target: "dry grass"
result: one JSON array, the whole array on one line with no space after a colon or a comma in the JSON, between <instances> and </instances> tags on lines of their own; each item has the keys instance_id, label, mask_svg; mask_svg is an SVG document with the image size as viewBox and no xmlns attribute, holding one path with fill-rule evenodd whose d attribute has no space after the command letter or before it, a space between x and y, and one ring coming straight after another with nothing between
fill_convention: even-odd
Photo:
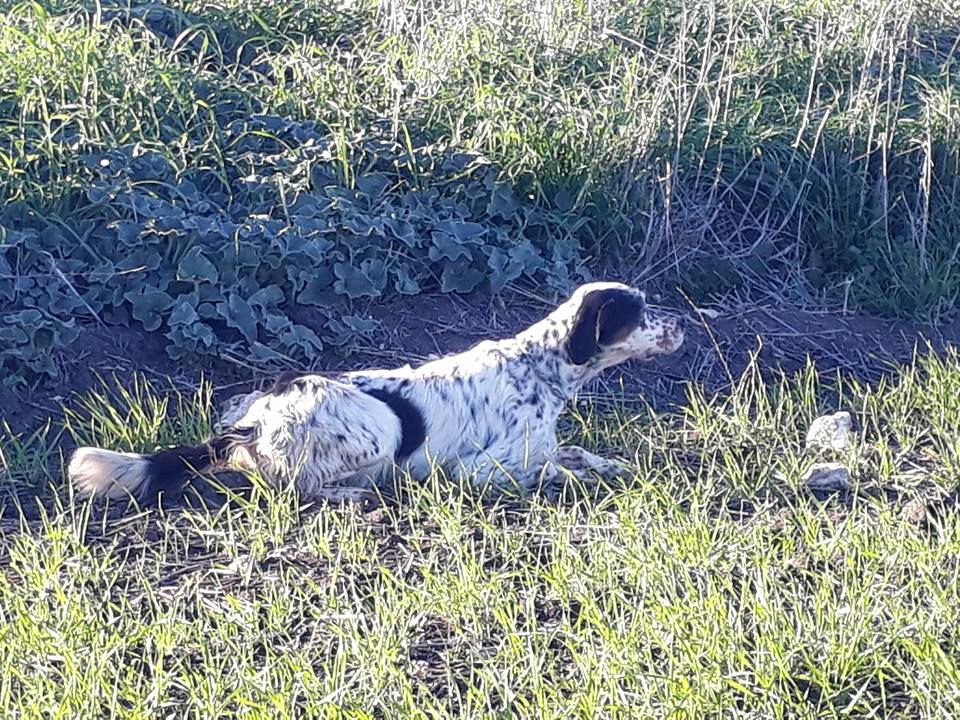
<instances>
[{"instance_id":1,"label":"dry grass","mask_svg":"<svg viewBox=\"0 0 960 720\"><path fill-rule=\"evenodd\" d=\"M749 6L725 0L566 3L519 0L313 2L210 2L198 0L114 6L67 0L33 3L0 1L0 168L0 196L21 200L70 229L74 211L86 206L83 155L134 143L171 157L187 178L209 178L222 171L226 123L259 112L316 121L333 136L346 181L363 172L350 158L375 125L404 145L436 141L481 153L534 202L569 219L554 241L571 232L591 254L643 273L645 282L679 279L699 296L734 291L775 298L818 299L900 315L936 317L950 310L958 289L960 95L955 80L960 11L951 3L862 1L845 3L768 0Z\"/></svg>"}]
</instances>

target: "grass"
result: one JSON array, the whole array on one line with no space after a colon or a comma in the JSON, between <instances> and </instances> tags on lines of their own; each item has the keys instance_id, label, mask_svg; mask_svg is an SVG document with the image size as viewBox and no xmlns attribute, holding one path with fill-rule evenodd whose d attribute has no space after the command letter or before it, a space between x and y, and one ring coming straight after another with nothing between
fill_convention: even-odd
<instances>
[{"instance_id":1,"label":"grass","mask_svg":"<svg viewBox=\"0 0 960 720\"><path fill-rule=\"evenodd\" d=\"M586 405L567 417L571 438L633 459L635 475L612 487L569 486L560 502L488 495L435 476L421 485L402 479L381 509L307 507L295 493L258 487L223 504L199 496L184 507L116 515L73 500L59 481L59 466L42 435L0 444L10 476L47 483L32 461L39 454L52 461L41 513L25 500L19 514L11 500L0 525L0 709L14 717L703 717L955 717L960 709L960 519L951 507L960 475L960 357L926 358L876 386L821 381L812 367L792 378L766 379L750 369L724 397L705 398L693 385L686 409L660 416L621 401L615 413ZM193 436L212 415L207 390L186 398L142 382L128 393L106 389L70 414L69 428L86 440L104 439L134 448ZM817 413L846 408L857 418L857 442L842 460L853 469L854 491L815 497L798 480L810 458L801 450L804 427ZM143 422L169 403L194 408L185 421Z\"/></svg>"},{"instance_id":2,"label":"grass","mask_svg":"<svg viewBox=\"0 0 960 720\"><path fill-rule=\"evenodd\" d=\"M593 256L619 261L651 280L667 275L702 297L729 291L773 293L799 299L823 298L888 314L937 317L950 310L958 290L960 106L956 63L960 13L954 3L768 0L748 6L730 0L530 3L513 0L357 2L186 0L161 4L107 5L79 0L3 1L0 12L0 195L70 227L103 211L84 194L91 175L82 155L130 144L159 151L176 162L182 176L209 179L223 170L227 122L258 112L318 121L339 143L347 178L353 147L378 126L403 143L439 142L480 152L536 203L565 213Z\"/></svg>"},{"instance_id":3,"label":"grass","mask_svg":"<svg viewBox=\"0 0 960 720\"><path fill-rule=\"evenodd\" d=\"M708 397L693 383L683 410L657 416L630 398L579 407L565 419L571 439L633 461L633 475L613 485L569 485L560 501L492 495L435 476L420 484L401 477L379 509L314 507L290 490L224 487L162 510L106 509L78 501L62 483L63 449L75 441L138 451L203 438L215 417L209 383L187 393L141 380L126 388L110 380L32 432L18 433L0 418L0 712L9 717L574 717L951 718L960 715L960 521L956 512L960 462L960 356L918 359L875 385L819 377L813 367L791 378L770 378L753 366L722 396ZM953 312L960 283L960 93L956 78L960 9L953 3L808 0L650 0L531 3L519 0L287 0L144 3L0 0L0 354L7 384L32 362L31 382L56 366L55 355L75 337L78 313L101 322L131 323L121 292L177 281L185 245L150 255L91 234L142 219L90 192L97 153L160 154L176 168L177 188L222 192L239 151L226 126L259 112L314 122L329 135L341 184L359 188L382 135L408 150L410 183L427 190L437 181L426 146L479 153L537 214L545 244L582 247L582 261L652 284L678 284L697 302L731 293L864 309L891 315L939 319ZM839 407L855 414L858 441L842 458L855 480L852 491L815 495L799 480L813 459L801 449L804 430L816 415ZM310 190L310 167L276 164L278 186ZM161 194L149 172L132 180L139 190ZM165 307L143 311L154 329L163 325ZM246 154L242 172L260 173L256 152Z\"/></svg>"}]
</instances>

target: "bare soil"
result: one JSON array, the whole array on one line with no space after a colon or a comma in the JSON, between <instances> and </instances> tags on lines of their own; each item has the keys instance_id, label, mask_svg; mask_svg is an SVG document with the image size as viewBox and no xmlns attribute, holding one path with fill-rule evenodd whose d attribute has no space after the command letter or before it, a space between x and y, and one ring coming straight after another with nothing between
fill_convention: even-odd
<instances>
[{"instance_id":1,"label":"bare soil","mask_svg":"<svg viewBox=\"0 0 960 720\"><path fill-rule=\"evenodd\" d=\"M700 382L709 393L722 392L754 359L764 372L796 371L812 358L821 373L832 374L838 370L864 381L874 381L920 354L960 345L960 321L935 326L854 314L842 314L791 307L752 304L709 308L718 313L687 311L691 321L686 344L679 353L644 363L630 363L611 370L586 390L585 395L641 399L657 410L667 410L684 401L687 382ZM463 350L484 339L506 337L542 317L552 307L548 301L523 291L500 297L439 295L400 298L389 303L372 302L353 311L375 319L383 326L376 338L348 348L330 348L319 355L305 369L349 369L421 362L435 356ZM47 418L60 419L63 403L97 384L99 377L126 380L138 371L162 385L168 381L180 389L194 388L202 375L213 380L218 401L269 380L272 372L224 359L180 363L168 357L162 333L145 333L134 328L90 326L63 357L61 378L16 391L0 389L1 414L15 430L28 430ZM295 320L318 330L323 320L308 309L298 309Z\"/></svg>"}]
</instances>

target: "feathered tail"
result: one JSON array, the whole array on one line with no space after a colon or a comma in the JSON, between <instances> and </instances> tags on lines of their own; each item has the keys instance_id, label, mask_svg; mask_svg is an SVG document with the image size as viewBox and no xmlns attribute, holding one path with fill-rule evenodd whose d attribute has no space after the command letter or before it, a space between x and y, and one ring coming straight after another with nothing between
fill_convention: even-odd
<instances>
[{"instance_id":1,"label":"feathered tail","mask_svg":"<svg viewBox=\"0 0 960 720\"><path fill-rule=\"evenodd\" d=\"M113 498L132 497L141 502L155 501L161 493L177 493L198 473L222 468L229 459L232 450L253 440L255 428L242 428L217 436L200 445L179 447L150 454L120 452L91 447L80 447L72 454L67 470L68 478L81 495Z\"/></svg>"}]
</instances>

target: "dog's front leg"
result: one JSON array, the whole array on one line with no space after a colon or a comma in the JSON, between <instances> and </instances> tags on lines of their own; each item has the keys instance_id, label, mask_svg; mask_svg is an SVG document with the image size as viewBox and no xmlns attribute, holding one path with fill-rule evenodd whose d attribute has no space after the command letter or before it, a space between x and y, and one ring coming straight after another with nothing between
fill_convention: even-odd
<instances>
[{"instance_id":1,"label":"dog's front leg","mask_svg":"<svg viewBox=\"0 0 960 720\"><path fill-rule=\"evenodd\" d=\"M591 474L598 475L607 479L628 473L629 469L626 465L618 461L607 459L594 454L578 446L563 446L557 449L555 457L555 463L578 477L584 479Z\"/></svg>"},{"instance_id":2,"label":"dog's front leg","mask_svg":"<svg viewBox=\"0 0 960 720\"><path fill-rule=\"evenodd\" d=\"M544 496L553 502L559 499L565 485L572 477L587 485L593 485L599 477L607 479L625 475L630 472L629 468L621 463L603 458L577 446L564 446L557 449L544 464L533 485Z\"/></svg>"}]
</instances>

